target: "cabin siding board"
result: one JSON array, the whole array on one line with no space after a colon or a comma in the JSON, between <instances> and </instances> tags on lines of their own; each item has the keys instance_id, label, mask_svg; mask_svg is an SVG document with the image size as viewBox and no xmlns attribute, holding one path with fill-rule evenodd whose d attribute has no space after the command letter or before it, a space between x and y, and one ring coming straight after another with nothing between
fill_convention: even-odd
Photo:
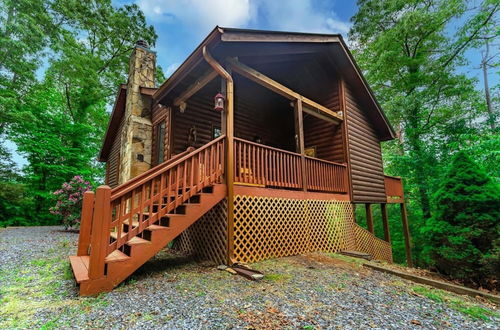
<instances>
[{"instance_id":1,"label":"cabin siding board","mask_svg":"<svg viewBox=\"0 0 500 330\"><path fill-rule=\"evenodd\" d=\"M304 117L304 140L305 148L316 147L316 157L330 161L342 163L346 161L345 159L342 135L342 130L341 126L322 120L311 115L306 114ZM340 111L340 106L338 80L331 76L327 84L331 89L323 98L316 100L321 104L334 111Z\"/></svg>"},{"instance_id":2,"label":"cabin siding board","mask_svg":"<svg viewBox=\"0 0 500 330\"><path fill-rule=\"evenodd\" d=\"M235 98L234 131L236 137L255 142L256 138L260 139L262 144L277 148L295 152L296 151L294 125L294 113L293 109L290 105L289 101L259 86L249 84L242 80L237 80L236 85ZM247 87L238 88L238 82L243 82ZM259 95L259 97L254 96Z\"/></svg>"},{"instance_id":3,"label":"cabin siding board","mask_svg":"<svg viewBox=\"0 0 500 330\"><path fill-rule=\"evenodd\" d=\"M116 135L111 148L107 162L107 173L106 181L108 185L112 188L118 186L119 182L119 171L120 155L121 139L121 135L123 128L124 122L124 118L122 118Z\"/></svg>"},{"instance_id":4,"label":"cabin siding board","mask_svg":"<svg viewBox=\"0 0 500 330\"><path fill-rule=\"evenodd\" d=\"M202 94L194 94L187 102L187 106L183 114L176 108L172 110L172 146L173 155L183 152L189 147L188 139L191 128L195 128L196 134L196 140L192 144L193 147L198 148L213 140L212 131L214 127L220 128L221 118L221 114L213 110L213 101L210 96Z\"/></svg>"},{"instance_id":5,"label":"cabin siding board","mask_svg":"<svg viewBox=\"0 0 500 330\"><path fill-rule=\"evenodd\" d=\"M370 120L363 110L362 106L356 101L356 97L351 86L346 85L345 91L346 101L346 119L348 122L349 155L351 171L352 194L353 202L369 202L378 203L386 201L383 167L380 140Z\"/></svg>"}]
</instances>

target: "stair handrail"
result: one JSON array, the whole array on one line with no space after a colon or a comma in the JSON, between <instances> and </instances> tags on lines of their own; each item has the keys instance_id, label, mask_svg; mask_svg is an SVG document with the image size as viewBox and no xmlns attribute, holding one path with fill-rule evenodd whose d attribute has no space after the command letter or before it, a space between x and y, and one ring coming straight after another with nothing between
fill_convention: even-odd
<instances>
[{"instance_id":1,"label":"stair handrail","mask_svg":"<svg viewBox=\"0 0 500 330\"><path fill-rule=\"evenodd\" d=\"M156 169L152 172L137 180L133 180L130 184L130 181L121 185L124 186L121 190L112 190L111 201L112 201L128 193L158 176L181 163L215 144L220 141L225 139L226 135L222 135L199 148L198 148L179 158L163 167Z\"/></svg>"},{"instance_id":2,"label":"stair handrail","mask_svg":"<svg viewBox=\"0 0 500 330\"><path fill-rule=\"evenodd\" d=\"M190 153L197 149L193 148L195 147L188 147L186 150L178 154L173 156L169 159L155 166L143 173L142 173L135 177L115 187L111 190L111 194L117 194L120 190L125 188L131 184L140 180L145 177L149 176L150 174L155 173L160 169L165 167L169 165L173 162Z\"/></svg>"}]
</instances>

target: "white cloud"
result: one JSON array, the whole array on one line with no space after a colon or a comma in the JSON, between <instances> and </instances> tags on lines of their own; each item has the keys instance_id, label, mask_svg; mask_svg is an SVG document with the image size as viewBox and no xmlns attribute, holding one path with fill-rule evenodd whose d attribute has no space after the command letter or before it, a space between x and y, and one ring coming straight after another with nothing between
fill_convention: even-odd
<instances>
[{"instance_id":1,"label":"white cloud","mask_svg":"<svg viewBox=\"0 0 500 330\"><path fill-rule=\"evenodd\" d=\"M210 29L217 25L238 27L245 26L251 20L250 7L250 0L138 0L137 3L141 9L150 20L154 22L178 22L194 29L201 29L205 31Z\"/></svg>"},{"instance_id":2,"label":"white cloud","mask_svg":"<svg viewBox=\"0 0 500 330\"><path fill-rule=\"evenodd\" d=\"M313 6L313 0L289 0L285 2L279 1L256 0L255 4L259 7L258 10L265 18L272 29L301 32L322 33L339 33L346 34L349 30L351 24L338 20L334 12L329 12L321 11Z\"/></svg>"},{"instance_id":3,"label":"white cloud","mask_svg":"<svg viewBox=\"0 0 500 330\"><path fill-rule=\"evenodd\" d=\"M176 62L171 64L166 68L165 72L165 76L167 77L170 77L180 65L182 63L178 62Z\"/></svg>"},{"instance_id":4,"label":"white cloud","mask_svg":"<svg viewBox=\"0 0 500 330\"><path fill-rule=\"evenodd\" d=\"M228 27L244 27L265 25L268 29L288 31L326 33L341 33L346 35L350 28L351 24L340 20L334 12L323 11L313 6L313 0L289 0L285 1L271 0L136 0L138 4L149 20L155 23L174 22L190 29L197 34L205 34L217 25Z\"/></svg>"},{"instance_id":5,"label":"white cloud","mask_svg":"<svg viewBox=\"0 0 500 330\"><path fill-rule=\"evenodd\" d=\"M351 23L341 21L332 17L330 17L326 19L326 24L332 31L346 35L349 31L352 25Z\"/></svg>"}]
</instances>

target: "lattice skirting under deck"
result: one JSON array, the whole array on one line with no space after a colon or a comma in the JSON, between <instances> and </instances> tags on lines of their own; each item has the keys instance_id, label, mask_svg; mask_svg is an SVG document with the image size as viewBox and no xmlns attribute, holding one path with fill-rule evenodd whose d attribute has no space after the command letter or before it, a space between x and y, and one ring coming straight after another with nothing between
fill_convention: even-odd
<instances>
[{"instance_id":1,"label":"lattice skirting under deck","mask_svg":"<svg viewBox=\"0 0 500 330\"><path fill-rule=\"evenodd\" d=\"M227 199L223 199L208 212L185 231L177 238L174 248L186 253L193 254L203 259L211 261L217 264L225 264L227 256Z\"/></svg>"},{"instance_id":2,"label":"lattice skirting under deck","mask_svg":"<svg viewBox=\"0 0 500 330\"><path fill-rule=\"evenodd\" d=\"M377 259L392 261L392 252L390 244L378 238L354 223L353 207L351 202L334 200L296 199L255 196L244 196L236 195L235 200L234 241L234 257L237 261L249 263L271 258L293 255L316 251L331 252L338 252L342 250L355 250L372 254Z\"/></svg>"},{"instance_id":3,"label":"lattice skirting under deck","mask_svg":"<svg viewBox=\"0 0 500 330\"><path fill-rule=\"evenodd\" d=\"M329 200L277 198L271 197L236 195L235 199L234 236L234 253L233 257L236 261L249 263L272 258L294 255L317 251L328 252L338 252L344 250L354 250L371 254L376 259L392 262L392 249L389 243L376 237L368 231L355 223L352 203L347 201ZM226 263L227 256L227 199L224 199L211 210L180 235L176 242L175 247L184 252L193 254L218 264Z\"/></svg>"}]
</instances>

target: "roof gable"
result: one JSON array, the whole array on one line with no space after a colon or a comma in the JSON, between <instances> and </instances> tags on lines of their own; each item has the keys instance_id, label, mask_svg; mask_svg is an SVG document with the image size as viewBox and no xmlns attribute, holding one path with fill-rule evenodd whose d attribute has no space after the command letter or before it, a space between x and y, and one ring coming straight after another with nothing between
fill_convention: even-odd
<instances>
[{"instance_id":1,"label":"roof gable","mask_svg":"<svg viewBox=\"0 0 500 330\"><path fill-rule=\"evenodd\" d=\"M203 47L208 47L215 57L222 61L229 56L237 57L241 56L295 54L326 53L330 58L330 65L334 66L345 76L346 82L353 86L356 91L365 102L364 109L376 127L381 141L394 139L395 133L354 59L340 34L322 34L253 30L216 27L202 42L176 71L162 85L153 96L155 102L162 102L176 87L181 81L190 75L197 76L196 68L205 63L202 54ZM278 60L276 65L280 65Z\"/></svg>"}]
</instances>

